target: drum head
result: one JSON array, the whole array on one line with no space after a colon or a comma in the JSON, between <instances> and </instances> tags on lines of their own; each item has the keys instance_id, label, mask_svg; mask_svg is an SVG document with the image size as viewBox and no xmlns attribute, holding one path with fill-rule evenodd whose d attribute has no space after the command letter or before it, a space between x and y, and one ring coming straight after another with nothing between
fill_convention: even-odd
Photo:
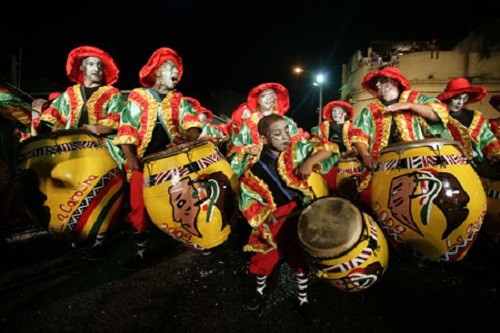
<instances>
[{"instance_id":1,"label":"drum head","mask_svg":"<svg viewBox=\"0 0 500 333\"><path fill-rule=\"evenodd\" d=\"M363 226L363 219L362 212L352 202L347 199L339 197L328 196L316 200L304 210L300 216L298 226L298 236L302 246L308 253L314 257L323 258L330 258L339 256L353 248L358 242L361 237Z\"/></svg>"},{"instance_id":2,"label":"drum head","mask_svg":"<svg viewBox=\"0 0 500 333\"><path fill-rule=\"evenodd\" d=\"M145 163L165 158L166 157L174 156L182 152L189 151L191 148L203 145L212 141L205 139L200 139L190 142L182 143L166 149L162 151L150 154L142 158L142 162Z\"/></svg>"}]
</instances>

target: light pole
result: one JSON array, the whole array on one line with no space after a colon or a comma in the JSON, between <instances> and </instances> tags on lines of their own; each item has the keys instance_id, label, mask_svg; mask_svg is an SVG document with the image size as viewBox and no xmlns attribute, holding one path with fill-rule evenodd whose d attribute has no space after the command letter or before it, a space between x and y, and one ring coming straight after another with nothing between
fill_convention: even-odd
<instances>
[{"instance_id":1,"label":"light pole","mask_svg":"<svg viewBox=\"0 0 500 333\"><path fill-rule=\"evenodd\" d=\"M318 125L321 124L322 118L322 108L323 100L322 102L323 96L323 84L325 81L325 76L322 74L317 74L315 77L315 82L314 80L313 85L318 87L319 91L319 98L318 119ZM310 71L299 66L297 66L293 68L294 73L298 74L299 75L304 72L306 72L312 74L314 73Z\"/></svg>"}]
</instances>

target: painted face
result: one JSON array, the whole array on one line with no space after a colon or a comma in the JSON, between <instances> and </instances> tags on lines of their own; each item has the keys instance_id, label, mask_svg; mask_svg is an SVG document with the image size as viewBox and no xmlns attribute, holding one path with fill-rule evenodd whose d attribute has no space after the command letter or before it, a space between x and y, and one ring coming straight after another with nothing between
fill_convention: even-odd
<instances>
[{"instance_id":1,"label":"painted face","mask_svg":"<svg viewBox=\"0 0 500 333\"><path fill-rule=\"evenodd\" d=\"M449 111L456 112L461 110L465 105L469 98L469 95L466 93L458 95L457 95L452 98L449 103L448 106Z\"/></svg>"},{"instance_id":2,"label":"painted face","mask_svg":"<svg viewBox=\"0 0 500 333\"><path fill-rule=\"evenodd\" d=\"M382 77L377 80L376 87L378 94L380 99L384 101L391 101L397 99L399 96L398 84L397 81L387 77Z\"/></svg>"},{"instance_id":3,"label":"painted face","mask_svg":"<svg viewBox=\"0 0 500 333\"><path fill-rule=\"evenodd\" d=\"M277 100L277 96L274 90L272 89L266 89L259 94L258 102L260 110L262 111L264 115L268 115L272 114L273 109L276 105Z\"/></svg>"},{"instance_id":4,"label":"painted face","mask_svg":"<svg viewBox=\"0 0 500 333\"><path fill-rule=\"evenodd\" d=\"M83 73L84 83L85 87L94 87L101 84L103 77L104 70L103 69L104 66L102 60L99 58L90 56L90 57L84 58L80 67Z\"/></svg>"},{"instance_id":5,"label":"painted face","mask_svg":"<svg viewBox=\"0 0 500 333\"><path fill-rule=\"evenodd\" d=\"M277 121L270 125L270 127L266 137L273 151L281 152L286 150L290 144L290 137L291 139L288 123L286 120L282 119Z\"/></svg>"},{"instance_id":6,"label":"painted face","mask_svg":"<svg viewBox=\"0 0 500 333\"><path fill-rule=\"evenodd\" d=\"M344 123L347 116L347 114L342 107L333 107L331 111L332 118L333 122L337 123L338 124L342 124Z\"/></svg>"},{"instance_id":7,"label":"painted face","mask_svg":"<svg viewBox=\"0 0 500 333\"><path fill-rule=\"evenodd\" d=\"M169 90L173 90L176 86L178 82L178 78L179 72L177 66L171 60L167 60L158 70L157 75L157 85L160 87L165 88Z\"/></svg>"}]
</instances>

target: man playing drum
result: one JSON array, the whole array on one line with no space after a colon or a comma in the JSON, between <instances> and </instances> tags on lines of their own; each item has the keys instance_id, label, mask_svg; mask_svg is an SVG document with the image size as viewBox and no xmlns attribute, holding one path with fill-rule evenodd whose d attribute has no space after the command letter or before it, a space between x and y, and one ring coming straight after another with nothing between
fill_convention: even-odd
<instances>
[{"instance_id":1,"label":"man playing drum","mask_svg":"<svg viewBox=\"0 0 500 333\"><path fill-rule=\"evenodd\" d=\"M124 157L120 148L111 142L116 137L120 116L124 106L120 90L113 86L119 76L119 70L113 58L106 52L94 46L79 46L69 52L66 63L66 72L68 79L76 84L69 87L50 103L34 125L34 135L62 130L81 129L98 136L100 141L105 145L108 151L121 170L124 162ZM106 238L106 233L100 233L90 253L89 259L97 259L103 255L103 245Z\"/></svg>"},{"instance_id":2,"label":"man playing drum","mask_svg":"<svg viewBox=\"0 0 500 333\"><path fill-rule=\"evenodd\" d=\"M183 66L181 57L171 48L163 47L156 50L139 72L139 76L142 87L135 89L129 94L126 107L122 115L117 137L114 143L122 147L127 160L125 165L130 183L130 212L126 218L127 222L131 223L135 231L134 236L137 247L137 252L123 264L122 269L131 270L139 268L145 264L148 258L146 250L149 237L149 232L152 222L146 210L143 195L143 173L140 162L143 157L164 150L169 145L197 140L201 132L202 124L195 108L180 92L175 89L183 74Z\"/></svg>"},{"instance_id":3,"label":"man playing drum","mask_svg":"<svg viewBox=\"0 0 500 333\"><path fill-rule=\"evenodd\" d=\"M270 114L277 114L283 116L289 123L290 133L293 141L305 139L309 138L309 133L303 131L292 119L285 116L285 114L289 109L289 96L288 89L279 83L270 82L259 85L251 89L247 98L247 102L242 104L232 113L229 127L230 135L227 145L227 157L235 173L240 177L258 158L262 148L259 144L259 135L257 129L257 123L263 117Z\"/></svg>"},{"instance_id":4,"label":"man playing drum","mask_svg":"<svg viewBox=\"0 0 500 333\"><path fill-rule=\"evenodd\" d=\"M439 100L410 89L410 82L401 73L398 67L387 67L380 70L372 71L365 76L361 86L377 99L363 108L354 121L351 139L352 144L357 150L364 164L368 169L362 176L358 191L362 191L360 201L365 203L370 202L370 192L369 187L371 170L374 166L379 152L389 144L419 140L434 137L449 136L446 129L449 116L445 106Z\"/></svg>"},{"instance_id":5,"label":"man playing drum","mask_svg":"<svg viewBox=\"0 0 500 333\"><path fill-rule=\"evenodd\" d=\"M258 131L263 147L259 160L246 171L240 179L239 209L253 230L243 251L256 252L251 259L249 270L256 278L257 286L251 293L247 307L251 310L259 309L269 294L266 290L267 278L272 272L282 256L294 272L298 283L298 309L305 319L315 321L314 314L307 299L308 267L299 247L297 238L297 227L298 217L293 213L314 200L314 194L306 181L317 167L329 169L336 163L339 157L338 146L330 141L293 142L290 134L289 123L282 116L273 114L263 117L258 124Z\"/></svg>"},{"instance_id":6,"label":"man playing drum","mask_svg":"<svg viewBox=\"0 0 500 333\"><path fill-rule=\"evenodd\" d=\"M323 108L322 116L324 121L317 126L311 128L312 139L322 140L326 139L338 144L341 154L341 159L349 159L359 164L356 159L352 158L357 156L357 151L352 147L349 139L350 135L350 130L352 126L352 119L354 116L354 109L352 105L346 102L338 100L334 100L326 104ZM336 184L337 180L338 165L335 165L329 173L323 175L328 185L330 192L340 194Z\"/></svg>"},{"instance_id":7,"label":"man playing drum","mask_svg":"<svg viewBox=\"0 0 500 333\"><path fill-rule=\"evenodd\" d=\"M487 91L484 86L472 86L466 78L459 77L449 81L443 93L439 94L437 98L447 105L450 116L448 127L453 139L461 143L467 157L478 166L486 160L492 163L500 162L500 143L495 136L488 125L488 121L481 111L466 108L467 105L481 101L486 95Z\"/></svg>"}]
</instances>

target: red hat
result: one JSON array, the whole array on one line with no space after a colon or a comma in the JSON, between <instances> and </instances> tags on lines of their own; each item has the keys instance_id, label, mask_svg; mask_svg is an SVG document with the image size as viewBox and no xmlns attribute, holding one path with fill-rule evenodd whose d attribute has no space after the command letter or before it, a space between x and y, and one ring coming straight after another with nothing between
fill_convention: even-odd
<instances>
[{"instance_id":1,"label":"red hat","mask_svg":"<svg viewBox=\"0 0 500 333\"><path fill-rule=\"evenodd\" d=\"M171 60L176 66L178 70L178 83L182 77L183 71L182 59L172 48L163 47L156 50L151 56L148 61L146 65L143 66L139 73L140 82L143 87L151 87L155 84L156 80L155 71L161 67L166 61Z\"/></svg>"},{"instance_id":2,"label":"red hat","mask_svg":"<svg viewBox=\"0 0 500 333\"><path fill-rule=\"evenodd\" d=\"M410 83L400 72L399 68L395 67L391 67L389 66L377 71L373 71L365 75L361 85L366 90L373 96L378 97L378 93L376 87L377 80L381 77L387 77L396 80L399 84L400 92L406 90L410 90Z\"/></svg>"},{"instance_id":3,"label":"red hat","mask_svg":"<svg viewBox=\"0 0 500 333\"><path fill-rule=\"evenodd\" d=\"M449 81L445 89L445 91L437 96L438 99L445 103L453 97L458 95L467 93L469 96L469 98L465 104L469 104L477 102L481 100L486 96L487 92L486 87L480 86L471 86L468 80L465 78L459 77L461 78L456 78Z\"/></svg>"},{"instance_id":4,"label":"red hat","mask_svg":"<svg viewBox=\"0 0 500 333\"><path fill-rule=\"evenodd\" d=\"M103 63L104 66L103 73L104 71L103 80L106 85L110 85L114 83L118 80L119 73L119 69L110 55L101 49L91 46L81 46L74 49L69 53L66 64L66 74L71 81L75 83L83 83L83 73L80 67L82 60L88 57L98 57Z\"/></svg>"},{"instance_id":5,"label":"red hat","mask_svg":"<svg viewBox=\"0 0 500 333\"><path fill-rule=\"evenodd\" d=\"M492 107L499 111L500 111L500 94L496 94L498 95L492 95L490 98L489 102Z\"/></svg>"},{"instance_id":6,"label":"red hat","mask_svg":"<svg viewBox=\"0 0 500 333\"><path fill-rule=\"evenodd\" d=\"M192 97L184 96L183 97L184 99L192 104L194 109L195 109L197 113L203 112L202 111L202 107L200 102L196 99Z\"/></svg>"},{"instance_id":7,"label":"red hat","mask_svg":"<svg viewBox=\"0 0 500 333\"><path fill-rule=\"evenodd\" d=\"M258 108L258 101L260 93L265 90L270 89L274 90L277 96L277 110L280 115L284 115L289 109L289 93L286 87L278 83L269 82L259 85L253 88L249 93L247 99L247 106L252 112Z\"/></svg>"},{"instance_id":8,"label":"red hat","mask_svg":"<svg viewBox=\"0 0 500 333\"><path fill-rule=\"evenodd\" d=\"M333 121L331 111L334 107L340 107L344 109L347 113L347 119L352 119L354 115L354 109L352 105L346 102L342 101L331 101L323 107L323 111L322 115L323 119L327 120L327 121L331 122Z\"/></svg>"}]
</instances>

